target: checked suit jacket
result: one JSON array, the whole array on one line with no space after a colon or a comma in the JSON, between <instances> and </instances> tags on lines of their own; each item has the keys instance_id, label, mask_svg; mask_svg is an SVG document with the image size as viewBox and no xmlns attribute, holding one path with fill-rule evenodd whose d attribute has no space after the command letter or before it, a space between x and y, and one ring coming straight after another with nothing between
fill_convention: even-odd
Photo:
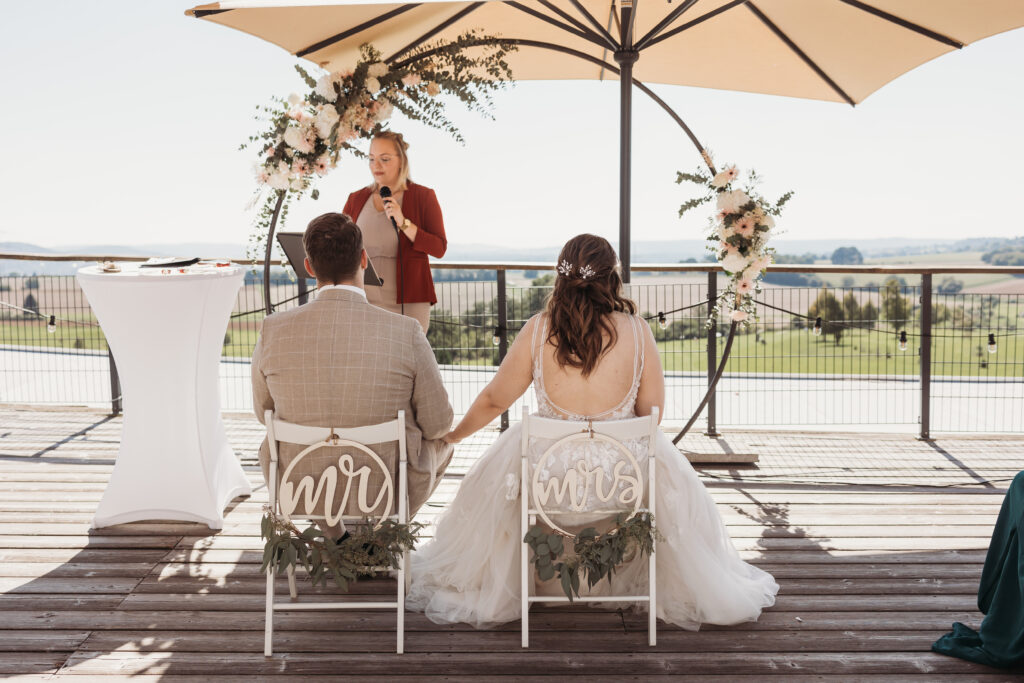
<instances>
[{"instance_id":1,"label":"checked suit jacket","mask_svg":"<svg viewBox=\"0 0 1024 683\"><path fill-rule=\"evenodd\" d=\"M301 425L344 428L375 424L395 419L399 410L405 410L409 469L410 517L428 499L452 457L453 446L440 440L452 427L453 412L432 350L417 320L371 306L360 293L341 289L321 290L313 302L266 317L252 356L253 411L262 423L266 409L273 409L279 419ZM324 447L301 459L289 480L295 482L305 473L315 478L343 452L352 453L357 465L368 462L368 457L350 449ZM394 474L397 470L398 453L397 442L372 446ZM279 444L279 476L302 448L294 444ZM269 480L269 449L265 438L258 454L265 480ZM384 480L372 466L371 490L375 490ZM353 495L345 514L361 515Z\"/></svg>"}]
</instances>

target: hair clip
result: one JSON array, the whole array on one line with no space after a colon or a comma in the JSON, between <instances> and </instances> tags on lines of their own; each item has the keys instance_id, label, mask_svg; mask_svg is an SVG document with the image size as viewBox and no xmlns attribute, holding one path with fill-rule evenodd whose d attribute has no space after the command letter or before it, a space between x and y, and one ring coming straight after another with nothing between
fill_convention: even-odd
<instances>
[{"instance_id":1,"label":"hair clip","mask_svg":"<svg viewBox=\"0 0 1024 683\"><path fill-rule=\"evenodd\" d=\"M579 274L582 279L586 280L593 276L595 273L594 269L587 263L579 268Z\"/></svg>"},{"instance_id":2,"label":"hair clip","mask_svg":"<svg viewBox=\"0 0 1024 683\"><path fill-rule=\"evenodd\" d=\"M563 259L557 268L558 272L562 275L568 277L572 274L572 270L573 268L572 264Z\"/></svg>"}]
</instances>

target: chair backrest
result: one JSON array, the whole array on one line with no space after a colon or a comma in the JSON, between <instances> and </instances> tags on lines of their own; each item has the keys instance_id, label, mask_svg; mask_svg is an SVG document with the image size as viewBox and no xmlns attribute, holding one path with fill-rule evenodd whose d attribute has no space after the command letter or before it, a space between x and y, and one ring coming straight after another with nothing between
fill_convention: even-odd
<instances>
[{"instance_id":1,"label":"chair backrest","mask_svg":"<svg viewBox=\"0 0 1024 683\"><path fill-rule=\"evenodd\" d=\"M651 416L621 420L581 422L531 416L524 408L522 434L523 472L522 479L524 507L535 513L552 529L571 535L555 523L549 515L564 513L635 513L645 506L653 507L654 463L654 440L658 427L658 409L654 407ZM626 444L647 438L648 442L647 452L638 458ZM538 453L531 450L530 438L552 441Z\"/></svg>"},{"instance_id":2,"label":"chair backrest","mask_svg":"<svg viewBox=\"0 0 1024 683\"><path fill-rule=\"evenodd\" d=\"M287 520L294 515L310 519L324 519L328 525L335 525L345 516L353 497L361 516L376 514L381 518L398 513L395 498L402 499L401 491L396 496L395 477L382 458L368 445L398 442L399 470L404 490L404 471L407 460L405 418L404 411L399 411L396 419L379 424L349 428L314 427L294 424L277 418L269 409L265 414L270 454L271 503L277 502L280 514ZM289 461L279 480L277 475L280 465L278 443L290 443L305 447ZM322 448L345 448L333 462L319 463L325 465L318 472L309 471L313 459ZM375 472L379 473L381 483L379 487L370 486ZM313 512L322 502L324 514ZM340 489L341 501L334 499Z\"/></svg>"}]
</instances>

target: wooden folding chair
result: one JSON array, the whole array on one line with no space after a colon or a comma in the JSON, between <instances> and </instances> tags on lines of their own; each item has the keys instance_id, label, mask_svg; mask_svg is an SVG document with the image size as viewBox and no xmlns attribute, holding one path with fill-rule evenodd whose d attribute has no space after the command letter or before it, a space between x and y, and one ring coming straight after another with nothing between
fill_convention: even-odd
<instances>
[{"instance_id":1,"label":"wooden folding chair","mask_svg":"<svg viewBox=\"0 0 1024 683\"><path fill-rule=\"evenodd\" d=\"M531 416L524 406L522 424L520 499L521 503L521 539L539 518L556 532L572 537L552 519L552 515L586 513L615 515L622 512L637 513L645 503L651 514L655 514L656 496L655 438L658 428L658 410L656 406L649 417L583 423L579 422ZM620 494L592 505L590 500L574 500L575 486L564 481L542 482L540 476L549 459L574 443L588 439L597 440L609 445L617 460L624 462L636 479L635 499L628 504L623 503ZM536 602L569 603L569 597L545 596L531 596L529 588L532 577L530 546L523 540L521 556L521 611L522 647L529 647L529 605ZM643 595L583 596L573 599L577 602L649 602L649 646L656 645L656 564L653 554L648 557L648 593ZM647 458L647 484L645 492L640 463L623 442L644 437L649 439ZM531 461L529 438L555 440L535 461ZM598 476L605 476L601 467L588 467ZM579 472L572 468L566 472L565 479L575 475L568 472ZM593 497L592 487L586 486L585 492ZM557 498L553 505L550 501L552 494ZM564 495L558 501L559 490Z\"/></svg>"},{"instance_id":2,"label":"wooden folding chair","mask_svg":"<svg viewBox=\"0 0 1024 683\"><path fill-rule=\"evenodd\" d=\"M374 425L351 428L331 428L296 425L276 418L268 409L265 421L270 452L270 469L269 488L271 509L282 519L328 520L331 525L339 519L345 522L360 522L364 516L348 515L332 515L327 507L331 501L324 501L324 514L312 514L310 509L299 509L306 501L306 493L319 491L322 479L315 482L313 476L305 475L294 483L290 478L297 465L317 450L324 447L347 447L366 456L366 461L379 469L385 478L382 488L373 494L379 496L372 506L357 496L359 509L366 515L379 508L380 496L386 496L386 517L402 524L408 523L407 460L405 417L404 411L399 411L395 420ZM404 652L404 620L405 598L409 583L407 550L397 571L397 595L394 601L372 602L339 601L299 603L294 568L290 566L287 573L291 602L275 602L275 568L272 563L267 571L265 633L265 656L272 656L273 620L274 612L287 610L396 609L397 653ZM366 445L392 442L397 440L399 452L397 497L394 477L379 455ZM290 443L306 446L289 464L280 478L280 492L278 474L279 466L278 443ZM358 476L366 476L371 470L366 466L347 474L339 467L331 466L337 474L338 489L345 490L346 483L358 490ZM381 571L392 567L375 567Z\"/></svg>"}]
</instances>

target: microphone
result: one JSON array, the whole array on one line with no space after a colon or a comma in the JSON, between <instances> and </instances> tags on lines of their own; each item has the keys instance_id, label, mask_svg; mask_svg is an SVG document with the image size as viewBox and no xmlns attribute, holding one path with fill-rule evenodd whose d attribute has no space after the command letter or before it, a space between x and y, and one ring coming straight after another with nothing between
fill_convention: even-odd
<instances>
[{"instance_id":1,"label":"microphone","mask_svg":"<svg viewBox=\"0 0 1024 683\"><path fill-rule=\"evenodd\" d=\"M383 201L384 200L390 198L392 195L390 188L386 186L381 186L379 189L379 194ZM389 218L393 226L396 231L399 229L396 220L392 217Z\"/></svg>"}]
</instances>

